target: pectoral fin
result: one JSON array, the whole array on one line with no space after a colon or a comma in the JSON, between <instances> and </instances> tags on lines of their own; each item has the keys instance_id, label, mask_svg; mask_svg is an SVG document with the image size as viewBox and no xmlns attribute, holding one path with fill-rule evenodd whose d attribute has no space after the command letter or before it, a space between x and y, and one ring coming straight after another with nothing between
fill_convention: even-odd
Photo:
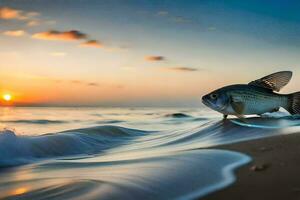
<instances>
[{"instance_id":1,"label":"pectoral fin","mask_svg":"<svg viewBox=\"0 0 300 200\"><path fill-rule=\"evenodd\" d=\"M231 102L232 107L234 111L235 111L238 116L243 115L245 107L245 106L243 102L233 102L235 101Z\"/></svg>"},{"instance_id":2,"label":"pectoral fin","mask_svg":"<svg viewBox=\"0 0 300 200\"><path fill-rule=\"evenodd\" d=\"M277 92L286 85L288 84L291 79L292 75L292 72L290 71L280 71L282 72L277 72L264 77L254 81L250 82L249 85L254 85L260 87L261 87L272 90L273 91L277 91Z\"/></svg>"}]
</instances>

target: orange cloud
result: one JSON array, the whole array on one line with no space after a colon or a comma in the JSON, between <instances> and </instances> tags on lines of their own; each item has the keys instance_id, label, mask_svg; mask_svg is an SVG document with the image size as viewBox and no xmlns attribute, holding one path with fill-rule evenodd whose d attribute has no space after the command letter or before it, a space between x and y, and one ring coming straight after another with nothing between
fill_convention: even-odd
<instances>
[{"instance_id":1,"label":"orange cloud","mask_svg":"<svg viewBox=\"0 0 300 200\"><path fill-rule=\"evenodd\" d=\"M78 84L82 84L84 82L80 80L72 80L71 83Z\"/></svg>"},{"instance_id":2,"label":"orange cloud","mask_svg":"<svg viewBox=\"0 0 300 200\"><path fill-rule=\"evenodd\" d=\"M27 33L25 31L21 30L13 30L9 31L6 31L2 33L5 35L15 37L19 37L24 35Z\"/></svg>"},{"instance_id":3,"label":"orange cloud","mask_svg":"<svg viewBox=\"0 0 300 200\"><path fill-rule=\"evenodd\" d=\"M165 60L165 57L161 56L146 56L145 59L147 61L161 61Z\"/></svg>"},{"instance_id":4,"label":"orange cloud","mask_svg":"<svg viewBox=\"0 0 300 200\"><path fill-rule=\"evenodd\" d=\"M104 45L100 42L96 40L89 40L80 44L80 47L89 47L102 48L103 46Z\"/></svg>"},{"instance_id":5,"label":"orange cloud","mask_svg":"<svg viewBox=\"0 0 300 200\"><path fill-rule=\"evenodd\" d=\"M198 69L189 67L167 67L169 68L164 68L169 70L178 71L189 72L198 71Z\"/></svg>"},{"instance_id":6,"label":"orange cloud","mask_svg":"<svg viewBox=\"0 0 300 200\"><path fill-rule=\"evenodd\" d=\"M91 86L93 86L98 87L99 85L100 84L93 82L91 82L86 85Z\"/></svg>"},{"instance_id":7,"label":"orange cloud","mask_svg":"<svg viewBox=\"0 0 300 200\"><path fill-rule=\"evenodd\" d=\"M40 15L40 13L36 12L27 12L8 7L1 7L0 5L0 19L11 20L9 19L25 20L29 20L36 17Z\"/></svg>"},{"instance_id":8,"label":"orange cloud","mask_svg":"<svg viewBox=\"0 0 300 200\"><path fill-rule=\"evenodd\" d=\"M0 7L0 19L22 19L21 11L20 10L12 9L14 8L4 7Z\"/></svg>"},{"instance_id":9,"label":"orange cloud","mask_svg":"<svg viewBox=\"0 0 300 200\"><path fill-rule=\"evenodd\" d=\"M73 81L69 81L74 84L79 84L87 86L93 86L97 87L100 85L98 83L94 82L87 82L79 80L71 80Z\"/></svg>"},{"instance_id":10,"label":"orange cloud","mask_svg":"<svg viewBox=\"0 0 300 200\"><path fill-rule=\"evenodd\" d=\"M36 39L45 40L56 40L69 41L73 41L77 40L84 39L88 36L87 35L81 32L76 30L72 30L63 32L55 30L51 30L51 31L37 33L32 36L32 38Z\"/></svg>"}]
</instances>

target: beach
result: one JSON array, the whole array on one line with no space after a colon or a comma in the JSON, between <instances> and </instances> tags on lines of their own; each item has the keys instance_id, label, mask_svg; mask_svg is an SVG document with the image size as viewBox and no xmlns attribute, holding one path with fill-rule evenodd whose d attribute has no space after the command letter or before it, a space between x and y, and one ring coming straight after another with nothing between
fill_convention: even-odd
<instances>
[{"instance_id":1,"label":"beach","mask_svg":"<svg viewBox=\"0 0 300 200\"><path fill-rule=\"evenodd\" d=\"M230 150L241 152L246 154L252 157L253 161L237 170L236 175L237 181L229 187L217 192L211 194L203 198L205 200L219 200L229 199L233 200L237 199L242 200L268 200L266 199L279 200L286 199L293 200L300 199L300 172L299 168L300 164L300 133L294 133L296 134L280 135L271 137L232 144L219 146L214 148Z\"/></svg>"}]
</instances>

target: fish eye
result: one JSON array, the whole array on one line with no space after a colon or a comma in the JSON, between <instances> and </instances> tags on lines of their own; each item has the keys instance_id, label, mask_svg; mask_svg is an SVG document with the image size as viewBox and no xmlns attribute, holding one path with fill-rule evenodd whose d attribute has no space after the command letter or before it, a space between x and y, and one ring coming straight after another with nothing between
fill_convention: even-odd
<instances>
[{"instance_id":1,"label":"fish eye","mask_svg":"<svg viewBox=\"0 0 300 200\"><path fill-rule=\"evenodd\" d=\"M211 94L210 97L211 99L215 99L219 96L218 95L214 93L215 94Z\"/></svg>"}]
</instances>

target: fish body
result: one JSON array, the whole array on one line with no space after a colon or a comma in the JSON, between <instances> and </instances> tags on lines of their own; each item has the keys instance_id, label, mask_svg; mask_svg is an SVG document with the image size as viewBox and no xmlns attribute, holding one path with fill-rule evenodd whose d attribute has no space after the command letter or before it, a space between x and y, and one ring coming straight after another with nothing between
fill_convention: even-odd
<instances>
[{"instance_id":1,"label":"fish body","mask_svg":"<svg viewBox=\"0 0 300 200\"><path fill-rule=\"evenodd\" d=\"M202 97L202 101L204 104L212 109L221 113L226 117L229 115L235 115L239 117L246 115L251 115L255 114L260 115L267 112L273 112L278 111L280 107L284 108L292 114L300 114L300 93L286 94L281 94L273 92L275 91L279 91L282 87L288 83L291 78L291 72L283 71L285 72L278 72L249 83L250 84L241 84L226 86L216 90Z\"/></svg>"},{"instance_id":2,"label":"fish body","mask_svg":"<svg viewBox=\"0 0 300 200\"><path fill-rule=\"evenodd\" d=\"M213 110L220 111L224 114L229 115L237 115L237 114L241 115L262 114L267 112L271 112L279 110L280 106L286 108L288 105L288 95L277 94L272 91L267 89L249 85L245 85L239 84L241 85L232 85L224 87L212 92L214 94L220 94L225 102L220 104L224 106L217 107ZM203 102L210 107L215 103L210 100L209 96L203 96ZM243 107L237 112L235 107L234 102L239 102L243 103Z\"/></svg>"}]
</instances>

